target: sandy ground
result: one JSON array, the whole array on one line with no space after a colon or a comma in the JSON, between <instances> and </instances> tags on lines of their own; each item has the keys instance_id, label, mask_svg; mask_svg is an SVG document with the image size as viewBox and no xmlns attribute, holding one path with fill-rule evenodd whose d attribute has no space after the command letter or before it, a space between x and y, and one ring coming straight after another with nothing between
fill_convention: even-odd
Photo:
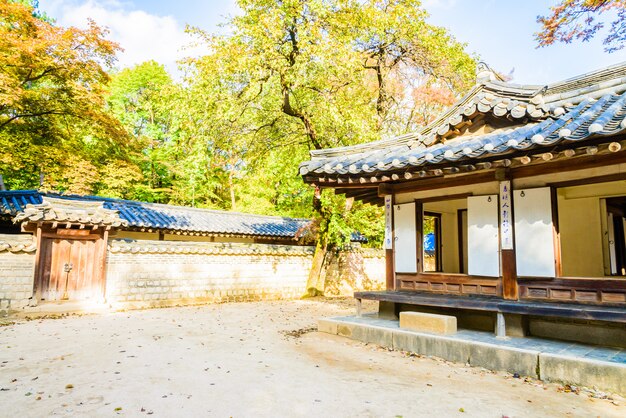
<instances>
[{"instance_id":1,"label":"sandy ground","mask_svg":"<svg viewBox=\"0 0 626 418\"><path fill-rule=\"evenodd\" d=\"M304 301L226 304L138 311L28 321L0 327L0 417L70 416L75 417L113 416L136 416L189 417L193 416L240 417L260 416L405 417L421 416L442 417L544 417L549 416L626 417L624 400L593 399L586 394L565 393L559 385L525 381L503 373L493 373L435 359L418 357L313 331L318 317L352 314L352 302L319 300Z\"/></svg>"}]
</instances>

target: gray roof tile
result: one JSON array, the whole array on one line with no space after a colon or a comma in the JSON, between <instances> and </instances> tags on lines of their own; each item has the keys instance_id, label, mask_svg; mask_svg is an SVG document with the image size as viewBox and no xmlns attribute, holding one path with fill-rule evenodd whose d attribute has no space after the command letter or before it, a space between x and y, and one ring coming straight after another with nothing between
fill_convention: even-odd
<instances>
[{"instance_id":1,"label":"gray roof tile","mask_svg":"<svg viewBox=\"0 0 626 418\"><path fill-rule=\"evenodd\" d=\"M407 143L400 142L382 149L375 147L368 151L365 147L357 148L358 152L352 154L348 149L344 155L331 154L327 157L319 154L300 166L300 172L303 176L326 175L336 176L348 174L360 175L379 174L400 170L405 167L420 167L449 162L470 161L482 158L508 154L517 150L527 150L551 146L561 143L579 142L596 137L614 135L626 132L626 93L617 94L608 94L596 100L587 99L575 106L570 106L561 116L552 116L520 126L482 135L464 136L427 147L417 147L412 149ZM341 161L342 169L336 169Z\"/></svg>"}]
</instances>

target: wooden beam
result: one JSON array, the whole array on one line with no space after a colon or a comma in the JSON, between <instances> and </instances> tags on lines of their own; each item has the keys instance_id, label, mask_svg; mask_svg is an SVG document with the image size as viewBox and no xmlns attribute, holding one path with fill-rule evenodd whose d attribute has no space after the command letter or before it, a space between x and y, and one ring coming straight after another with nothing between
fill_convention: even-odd
<instances>
[{"instance_id":1,"label":"wooden beam","mask_svg":"<svg viewBox=\"0 0 626 418\"><path fill-rule=\"evenodd\" d=\"M368 204L375 204L379 206L381 206L384 204L384 200L383 199L379 197L374 195L374 196L367 197L359 199L360 200L365 203Z\"/></svg>"},{"instance_id":2,"label":"wooden beam","mask_svg":"<svg viewBox=\"0 0 626 418\"><path fill-rule=\"evenodd\" d=\"M346 197L351 198L359 199L369 197L380 197L373 190L369 189L370 190L354 190L341 193L338 191L336 191L336 194L344 194Z\"/></svg>"},{"instance_id":3,"label":"wooden beam","mask_svg":"<svg viewBox=\"0 0 626 418\"><path fill-rule=\"evenodd\" d=\"M462 193L443 196L436 197L432 197L419 199L422 203L436 202L454 200L460 199L464 199L468 197L473 195L473 193L469 192L471 193Z\"/></svg>"},{"instance_id":4,"label":"wooden beam","mask_svg":"<svg viewBox=\"0 0 626 418\"><path fill-rule=\"evenodd\" d=\"M626 180L626 173L616 173L614 174L597 176L595 177L588 177L580 179L558 182L547 183L548 185L554 188L570 187L575 186L601 183L606 182L619 181Z\"/></svg>"},{"instance_id":5,"label":"wooden beam","mask_svg":"<svg viewBox=\"0 0 626 418\"><path fill-rule=\"evenodd\" d=\"M558 173L568 171L574 171L591 168L601 167L616 164L626 163L626 151L621 151L615 153L603 155L589 155L563 159L551 162L510 168L511 175L514 179L541 175Z\"/></svg>"},{"instance_id":6,"label":"wooden beam","mask_svg":"<svg viewBox=\"0 0 626 418\"><path fill-rule=\"evenodd\" d=\"M451 177L440 177L432 179L426 179L410 182L396 184L392 185L393 193L404 193L431 190L443 188L469 185L496 181L495 176L493 171L486 171L479 173L455 176Z\"/></svg>"},{"instance_id":7,"label":"wooden beam","mask_svg":"<svg viewBox=\"0 0 626 418\"><path fill-rule=\"evenodd\" d=\"M377 192L379 197L383 197L386 195L393 194L393 189L392 185L387 183L383 183L378 186L378 192Z\"/></svg>"},{"instance_id":8,"label":"wooden beam","mask_svg":"<svg viewBox=\"0 0 626 418\"><path fill-rule=\"evenodd\" d=\"M357 181L352 183L345 181L339 186L343 189L346 188L348 189L357 188L366 188L377 189L380 183L361 183ZM311 179L305 178L305 182L311 184L315 184L321 188L336 188L338 183L336 182L331 183L329 182L320 183L315 179ZM364 174L363 177L367 177L368 179L373 175L369 174Z\"/></svg>"}]
</instances>

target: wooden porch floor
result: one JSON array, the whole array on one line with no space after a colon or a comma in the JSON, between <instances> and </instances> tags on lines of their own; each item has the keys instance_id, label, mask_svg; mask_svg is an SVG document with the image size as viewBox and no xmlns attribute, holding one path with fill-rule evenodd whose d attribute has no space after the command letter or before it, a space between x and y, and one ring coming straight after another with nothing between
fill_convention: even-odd
<instances>
[{"instance_id":1,"label":"wooden porch floor","mask_svg":"<svg viewBox=\"0 0 626 418\"><path fill-rule=\"evenodd\" d=\"M374 300L423 306L453 308L494 312L509 314L516 314L591 320L626 323L626 308L617 306L607 306L565 302L561 303L534 301L523 301L507 300L496 297L482 296L461 296L445 294L438 294L413 291L368 291L353 293L356 299Z\"/></svg>"}]
</instances>

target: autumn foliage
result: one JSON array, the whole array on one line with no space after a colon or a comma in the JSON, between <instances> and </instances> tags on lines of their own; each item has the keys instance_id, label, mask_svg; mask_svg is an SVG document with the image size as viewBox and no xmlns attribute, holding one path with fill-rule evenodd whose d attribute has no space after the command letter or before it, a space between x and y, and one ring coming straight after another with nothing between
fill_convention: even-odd
<instances>
[{"instance_id":1,"label":"autumn foliage","mask_svg":"<svg viewBox=\"0 0 626 418\"><path fill-rule=\"evenodd\" d=\"M0 105L0 146L14 152L3 152L0 158L0 171L9 179L19 178L28 185L30 179L38 179L40 173L45 173L50 187L63 187L78 192L90 192L98 180L98 169L128 147L128 137L120 124L105 108L105 90L110 77L106 70L113 64L119 45L105 39L106 32L91 21L87 30L59 27L37 16L32 7L7 0L0 0Z\"/></svg>"},{"instance_id":2,"label":"autumn foliage","mask_svg":"<svg viewBox=\"0 0 626 418\"><path fill-rule=\"evenodd\" d=\"M563 0L558 4L550 8L551 14L547 16L538 16L537 22L541 24L541 31L535 34L539 47L551 45L556 42L570 43L575 40L588 41L605 27L605 22L598 19L601 14L612 16L612 21L608 32L603 42L606 46L605 50L610 53L624 48L626 41L626 0Z\"/></svg>"}]
</instances>

